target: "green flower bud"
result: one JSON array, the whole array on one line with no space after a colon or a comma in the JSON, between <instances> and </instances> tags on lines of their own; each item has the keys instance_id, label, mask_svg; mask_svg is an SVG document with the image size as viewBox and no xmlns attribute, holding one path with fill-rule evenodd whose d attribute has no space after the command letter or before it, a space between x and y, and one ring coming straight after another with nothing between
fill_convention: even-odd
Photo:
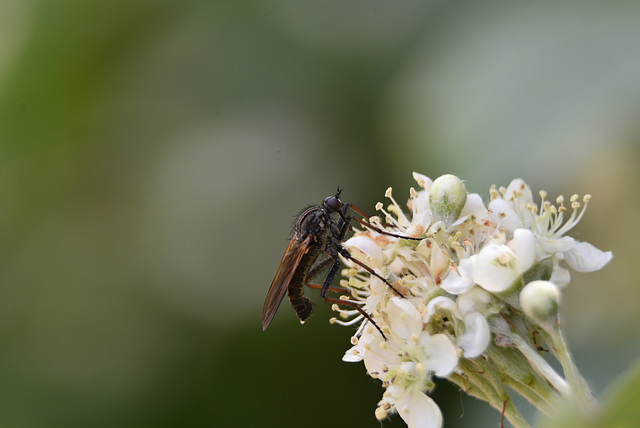
<instances>
[{"instance_id":1,"label":"green flower bud","mask_svg":"<svg viewBox=\"0 0 640 428\"><path fill-rule=\"evenodd\" d=\"M430 194L430 206L436 220L441 221L448 227L458 219L467 199L467 191L462 180L456 176L448 174L439 177L433 183Z\"/></svg>"}]
</instances>

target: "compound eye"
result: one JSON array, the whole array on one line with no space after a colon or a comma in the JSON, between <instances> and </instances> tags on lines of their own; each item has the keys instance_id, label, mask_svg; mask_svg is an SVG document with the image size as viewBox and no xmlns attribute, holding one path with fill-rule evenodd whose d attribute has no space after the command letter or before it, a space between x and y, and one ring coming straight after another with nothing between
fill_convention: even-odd
<instances>
[{"instance_id":1,"label":"compound eye","mask_svg":"<svg viewBox=\"0 0 640 428\"><path fill-rule=\"evenodd\" d=\"M343 204L336 196L329 196L331 197L327 197L324 201L324 206L331 211L338 211L342 208Z\"/></svg>"}]
</instances>

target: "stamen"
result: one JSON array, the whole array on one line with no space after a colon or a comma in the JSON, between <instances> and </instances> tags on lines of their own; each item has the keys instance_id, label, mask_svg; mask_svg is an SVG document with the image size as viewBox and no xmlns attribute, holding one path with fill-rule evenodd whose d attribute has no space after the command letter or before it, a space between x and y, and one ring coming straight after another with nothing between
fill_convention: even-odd
<instances>
[{"instance_id":1,"label":"stamen","mask_svg":"<svg viewBox=\"0 0 640 428\"><path fill-rule=\"evenodd\" d=\"M547 198L547 192L544 190L540 190L539 193L539 195L543 201Z\"/></svg>"},{"instance_id":2,"label":"stamen","mask_svg":"<svg viewBox=\"0 0 640 428\"><path fill-rule=\"evenodd\" d=\"M385 193L385 197L390 199L393 205L389 206L388 210L392 212L396 215L398 223L406 227L406 225L410 223L406 217L402 209L393 197L392 194L392 189L390 186Z\"/></svg>"},{"instance_id":3,"label":"stamen","mask_svg":"<svg viewBox=\"0 0 640 428\"><path fill-rule=\"evenodd\" d=\"M353 341L353 338L357 338L356 339L361 336L364 329L367 324L368 326L368 319L365 319L360 325L357 330L352 339Z\"/></svg>"},{"instance_id":4,"label":"stamen","mask_svg":"<svg viewBox=\"0 0 640 428\"><path fill-rule=\"evenodd\" d=\"M350 326L357 323L361 321L364 317L360 314L359 316L352 319L348 321L343 321L336 318L331 318L330 322L333 324L338 324L344 326Z\"/></svg>"},{"instance_id":5,"label":"stamen","mask_svg":"<svg viewBox=\"0 0 640 428\"><path fill-rule=\"evenodd\" d=\"M349 317L360 314L360 312L356 310L345 310L341 309L335 311L340 312L340 315L346 318L347 317Z\"/></svg>"},{"instance_id":6,"label":"stamen","mask_svg":"<svg viewBox=\"0 0 640 428\"><path fill-rule=\"evenodd\" d=\"M387 211L381 206L379 209L376 205L377 210L382 212L385 216L386 222L390 223L393 227L395 227L401 230L401 226L399 222ZM380 225L381 230L382 229L387 229L389 228L385 228Z\"/></svg>"},{"instance_id":7,"label":"stamen","mask_svg":"<svg viewBox=\"0 0 640 428\"><path fill-rule=\"evenodd\" d=\"M554 232L557 235L562 235L566 233L578 224L586 211L587 206L588 202L591 198L591 195L585 195L583 198L584 206L577 202L575 202L576 207L572 204L573 211L570 217L564 225ZM579 198L578 195L574 195L576 201Z\"/></svg>"},{"instance_id":8,"label":"stamen","mask_svg":"<svg viewBox=\"0 0 640 428\"><path fill-rule=\"evenodd\" d=\"M493 200L498 199L500 196L499 192L497 191L496 186L495 184L492 184L489 191L490 193L490 199Z\"/></svg>"},{"instance_id":9,"label":"stamen","mask_svg":"<svg viewBox=\"0 0 640 428\"><path fill-rule=\"evenodd\" d=\"M385 197L393 200L392 195L392 187L388 187L385 192Z\"/></svg>"}]
</instances>

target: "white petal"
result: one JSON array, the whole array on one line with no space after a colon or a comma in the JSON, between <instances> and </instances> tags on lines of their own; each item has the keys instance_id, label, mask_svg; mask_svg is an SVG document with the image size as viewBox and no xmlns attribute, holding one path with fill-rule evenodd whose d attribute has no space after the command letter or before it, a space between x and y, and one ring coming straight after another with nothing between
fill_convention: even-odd
<instances>
[{"instance_id":1,"label":"white petal","mask_svg":"<svg viewBox=\"0 0 640 428\"><path fill-rule=\"evenodd\" d=\"M557 253L561 253L569 250L575 245L576 241L570 237L566 236L559 239L552 239L544 237L538 237L538 242L543 251L550 254Z\"/></svg>"},{"instance_id":2,"label":"white petal","mask_svg":"<svg viewBox=\"0 0 640 428\"><path fill-rule=\"evenodd\" d=\"M382 251L378 245L371 239L365 236L359 235L351 238L344 243L344 247L348 249L352 256L368 265L369 266L375 268L379 268L383 265L384 256Z\"/></svg>"},{"instance_id":3,"label":"white petal","mask_svg":"<svg viewBox=\"0 0 640 428\"><path fill-rule=\"evenodd\" d=\"M458 295L471 289L474 284L471 273L472 263L470 259L462 259L457 267L457 271L450 270L447 275L441 283L440 287L449 293Z\"/></svg>"},{"instance_id":4,"label":"white petal","mask_svg":"<svg viewBox=\"0 0 640 428\"><path fill-rule=\"evenodd\" d=\"M440 246L432 246L432 248L429 267L432 277L440 277L447 271L449 267L450 261L449 255L442 250Z\"/></svg>"},{"instance_id":5,"label":"white petal","mask_svg":"<svg viewBox=\"0 0 640 428\"><path fill-rule=\"evenodd\" d=\"M430 224L428 230L427 228L427 233L433 235L437 234L440 230L444 229L444 223L441 221L436 221L431 224Z\"/></svg>"},{"instance_id":6,"label":"white petal","mask_svg":"<svg viewBox=\"0 0 640 428\"><path fill-rule=\"evenodd\" d=\"M536 241L535 237L531 231L527 229L516 229L513 234L513 239L507 244L516 256L516 268L517 272L522 273L526 271L534 263L536 254Z\"/></svg>"},{"instance_id":7,"label":"white petal","mask_svg":"<svg viewBox=\"0 0 640 428\"><path fill-rule=\"evenodd\" d=\"M602 269L611 260L613 256L612 252L604 252L586 242L577 242L570 250L563 253L565 259L571 268L579 272L592 272Z\"/></svg>"},{"instance_id":8,"label":"white petal","mask_svg":"<svg viewBox=\"0 0 640 428\"><path fill-rule=\"evenodd\" d=\"M506 190L504 198L512 203L515 211L521 214L524 227L529 228L533 221L533 214L528 210L528 206L533 203L533 198L531 190L522 179L516 178L510 183Z\"/></svg>"},{"instance_id":9,"label":"white petal","mask_svg":"<svg viewBox=\"0 0 640 428\"><path fill-rule=\"evenodd\" d=\"M458 363L458 358L455 346L447 336L443 334L436 334L429 337L424 345L428 354L423 363L428 370L434 371L436 376L441 377L446 377L454 371Z\"/></svg>"},{"instance_id":10,"label":"white petal","mask_svg":"<svg viewBox=\"0 0 640 428\"><path fill-rule=\"evenodd\" d=\"M532 193L528 185L521 178L513 179L507 188L505 194L505 199L509 200L512 199L523 205L523 209L527 204L531 204L533 202L533 198Z\"/></svg>"},{"instance_id":11,"label":"white petal","mask_svg":"<svg viewBox=\"0 0 640 428\"><path fill-rule=\"evenodd\" d=\"M511 232L518 228L522 228L524 226L520 218L513 209L512 205L503 199L495 199L490 202L488 207L491 212L490 218L499 228L501 227L510 232Z\"/></svg>"},{"instance_id":12,"label":"white petal","mask_svg":"<svg viewBox=\"0 0 640 428\"><path fill-rule=\"evenodd\" d=\"M461 218L471 215L474 215L478 218L483 219L487 217L487 208L485 207L481 197L476 193L469 193L467 197L465 204L461 212L460 217Z\"/></svg>"},{"instance_id":13,"label":"white petal","mask_svg":"<svg viewBox=\"0 0 640 428\"><path fill-rule=\"evenodd\" d=\"M477 312L469 314L464 318L466 329L463 335L459 339L459 345L463 350L464 357L469 358L473 358L482 354L489 344L490 338L490 333L489 326L484 316Z\"/></svg>"},{"instance_id":14,"label":"white petal","mask_svg":"<svg viewBox=\"0 0 640 428\"><path fill-rule=\"evenodd\" d=\"M431 316L436 312L438 308L443 308L450 312L456 313L457 311L456 303L452 300L443 296L439 296L432 299L427 305L427 312L425 322L428 322Z\"/></svg>"},{"instance_id":15,"label":"white petal","mask_svg":"<svg viewBox=\"0 0 640 428\"><path fill-rule=\"evenodd\" d=\"M557 285L558 287L563 288L567 286L570 282L570 274L569 270L559 265L558 261L559 261L557 257L554 257L554 264L551 276L549 280Z\"/></svg>"},{"instance_id":16,"label":"white petal","mask_svg":"<svg viewBox=\"0 0 640 428\"><path fill-rule=\"evenodd\" d=\"M518 278L519 274L515 268L515 254L505 245L497 245L493 244L487 246L481 250L479 254L472 256L474 262L472 274L473 281L488 291L493 292L501 292L507 290L512 283Z\"/></svg>"},{"instance_id":17,"label":"white petal","mask_svg":"<svg viewBox=\"0 0 640 428\"><path fill-rule=\"evenodd\" d=\"M406 298L394 297L388 302L386 309L392 331L408 342L412 335L419 335L422 330L422 319L420 313L416 307Z\"/></svg>"},{"instance_id":18,"label":"white petal","mask_svg":"<svg viewBox=\"0 0 640 428\"><path fill-rule=\"evenodd\" d=\"M384 350L380 345L380 341L375 341L370 344L369 349L365 351L364 360L365 368L369 374L376 373L380 374L383 373L383 368L396 364L398 357L396 352L390 350L391 346L386 345ZM385 339L379 339L382 341Z\"/></svg>"},{"instance_id":19,"label":"white petal","mask_svg":"<svg viewBox=\"0 0 640 428\"><path fill-rule=\"evenodd\" d=\"M430 198L429 192L425 190L420 190L417 194L415 198L413 198L413 205L414 203L413 213L419 215L428 212L430 213L430 206L429 202Z\"/></svg>"},{"instance_id":20,"label":"white petal","mask_svg":"<svg viewBox=\"0 0 640 428\"><path fill-rule=\"evenodd\" d=\"M441 288L448 292L455 295L463 293L469 290L474 284L471 278L466 278L460 275L454 271L450 271L446 278L440 284Z\"/></svg>"},{"instance_id":21,"label":"white petal","mask_svg":"<svg viewBox=\"0 0 640 428\"><path fill-rule=\"evenodd\" d=\"M419 173L415 172L413 172L413 177L416 182L424 189L428 191L430 191L433 181L428 177Z\"/></svg>"},{"instance_id":22,"label":"white petal","mask_svg":"<svg viewBox=\"0 0 640 428\"><path fill-rule=\"evenodd\" d=\"M383 282L383 281L376 277L372 276L369 283L370 294L367 298L364 309L368 312L370 312L378 306L379 306L385 293L388 289L388 285Z\"/></svg>"},{"instance_id":23,"label":"white petal","mask_svg":"<svg viewBox=\"0 0 640 428\"><path fill-rule=\"evenodd\" d=\"M379 339L372 333L372 328L365 328L361 336L358 341L358 343L348 350L343 357L343 361L348 362L358 362L363 360L366 350L370 343Z\"/></svg>"},{"instance_id":24,"label":"white petal","mask_svg":"<svg viewBox=\"0 0 640 428\"><path fill-rule=\"evenodd\" d=\"M456 304L461 314L466 315L476 312L483 314L487 314L494 301L494 297L488 292L482 288L477 286L475 286L467 292L457 297Z\"/></svg>"},{"instance_id":25,"label":"white petal","mask_svg":"<svg viewBox=\"0 0 640 428\"><path fill-rule=\"evenodd\" d=\"M418 390L405 393L402 397L396 398L394 396L394 401L399 414L405 422L409 428L438 428L442 427L442 415L438 406L431 398L424 393Z\"/></svg>"},{"instance_id":26,"label":"white petal","mask_svg":"<svg viewBox=\"0 0 640 428\"><path fill-rule=\"evenodd\" d=\"M343 361L348 362L359 362L363 360L364 356L360 347L356 346L355 346L346 351L342 359Z\"/></svg>"},{"instance_id":27,"label":"white petal","mask_svg":"<svg viewBox=\"0 0 640 428\"><path fill-rule=\"evenodd\" d=\"M432 215L430 209L425 209L427 210L422 210L415 213L412 218L411 224L406 230L406 235L408 236L417 237L421 235L428 229L432 219Z\"/></svg>"}]
</instances>

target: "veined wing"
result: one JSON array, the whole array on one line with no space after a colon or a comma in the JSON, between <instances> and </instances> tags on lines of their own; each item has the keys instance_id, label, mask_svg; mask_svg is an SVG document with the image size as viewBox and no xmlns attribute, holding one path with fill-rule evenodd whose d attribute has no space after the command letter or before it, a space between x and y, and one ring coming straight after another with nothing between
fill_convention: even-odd
<instances>
[{"instance_id":1,"label":"veined wing","mask_svg":"<svg viewBox=\"0 0 640 428\"><path fill-rule=\"evenodd\" d=\"M314 238L310 235L302 241L298 240L297 232L292 238L287 248L266 296L262 313L262 322L263 332L268 327L275 315L284 297L293 276L299 265L302 258L309 248Z\"/></svg>"}]
</instances>

